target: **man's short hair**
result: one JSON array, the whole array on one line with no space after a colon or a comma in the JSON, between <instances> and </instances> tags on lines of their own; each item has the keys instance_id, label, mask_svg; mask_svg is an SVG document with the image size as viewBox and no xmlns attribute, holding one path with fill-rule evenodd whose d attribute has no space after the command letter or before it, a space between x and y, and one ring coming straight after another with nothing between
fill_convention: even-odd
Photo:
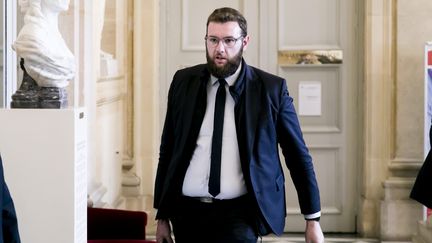
<instances>
[{"instance_id":1,"label":"man's short hair","mask_svg":"<svg viewBox=\"0 0 432 243\"><path fill-rule=\"evenodd\" d=\"M242 36L246 36L247 34L247 22L243 15L237 10L232 8L226 7L223 8L215 9L212 14L208 17L207 24L207 30L205 31L208 31L208 26L210 22L220 23L233 22L237 22L242 31Z\"/></svg>"}]
</instances>

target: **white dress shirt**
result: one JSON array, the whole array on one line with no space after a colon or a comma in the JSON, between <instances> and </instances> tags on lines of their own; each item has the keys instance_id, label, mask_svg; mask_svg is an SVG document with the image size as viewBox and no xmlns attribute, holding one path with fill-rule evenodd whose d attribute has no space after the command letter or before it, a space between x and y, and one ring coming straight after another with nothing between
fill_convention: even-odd
<instances>
[{"instance_id":1,"label":"white dress shirt","mask_svg":"<svg viewBox=\"0 0 432 243\"><path fill-rule=\"evenodd\" d=\"M184 179L182 191L183 195L193 197L213 197L208 191L209 176L210 174L211 154L214 114L216 94L219 85L218 78L211 76L207 86L207 102L205 115L199 133L196 146ZM229 92L229 86L233 85L239 76L241 69L241 64L236 72L225 79L228 85L225 86L227 92L226 99L223 130L221 162L221 174L220 193L214 198L221 199L230 199L238 197L247 193L241 166L234 113L235 102Z\"/></svg>"}]
</instances>

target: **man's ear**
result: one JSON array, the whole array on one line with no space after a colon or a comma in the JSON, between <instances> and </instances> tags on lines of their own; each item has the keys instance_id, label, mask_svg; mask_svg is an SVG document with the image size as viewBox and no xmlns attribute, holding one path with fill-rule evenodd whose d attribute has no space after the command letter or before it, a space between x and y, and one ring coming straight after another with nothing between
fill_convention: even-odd
<instances>
[{"instance_id":1,"label":"man's ear","mask_svg":"<svg viewBox=\"0 0 432 243\"><path fill-rule=\"evenodd\" d=\"M244 52L247 48L250 40L250 36L248 35L246 35L243 39L242 43L243 45L243 50Z\"/></svg>"}]
</instances>

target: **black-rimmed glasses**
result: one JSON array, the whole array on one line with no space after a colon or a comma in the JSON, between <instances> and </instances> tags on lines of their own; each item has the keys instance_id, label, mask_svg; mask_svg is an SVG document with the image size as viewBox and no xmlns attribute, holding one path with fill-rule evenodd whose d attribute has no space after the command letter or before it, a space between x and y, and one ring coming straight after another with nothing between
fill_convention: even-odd
<instances>
[{"instance_id":1,"label":"black-rimmed glasses","mask_svg":"<svg viewBox=\"0 0 432 243\"><path fill-rule=\"evenodd\" d=\"M207 36L203 39L205 39L208 46L212 47L216 47L219 43L221 40L223 44L223 45L228 48L234 47L237 41L245 37L243 36L241 36L237 38L232 37L228 37L220 38L212 36Z\"/></svg>"}]
</instances>

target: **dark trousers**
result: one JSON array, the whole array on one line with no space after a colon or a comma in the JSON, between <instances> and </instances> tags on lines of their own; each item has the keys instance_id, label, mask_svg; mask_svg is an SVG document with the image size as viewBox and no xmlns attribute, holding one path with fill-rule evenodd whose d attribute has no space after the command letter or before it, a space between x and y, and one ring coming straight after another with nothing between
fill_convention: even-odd
<instances>
[{"instance_id":1,"label":"dark trousers","mask_svg":"<svg viewBox=\"0 0 432 243\"><path fill-rule=\"evenodd\" d=\"M236 199L215 201L211 203L207 202L202 202L194 198L183 197L180 203L177 215L171 219L175 240L176 243L188 243L192 242L209 243L257 243L257 237L253 208L252 204L246 195Z\"/></svg>"}]
</instances>

